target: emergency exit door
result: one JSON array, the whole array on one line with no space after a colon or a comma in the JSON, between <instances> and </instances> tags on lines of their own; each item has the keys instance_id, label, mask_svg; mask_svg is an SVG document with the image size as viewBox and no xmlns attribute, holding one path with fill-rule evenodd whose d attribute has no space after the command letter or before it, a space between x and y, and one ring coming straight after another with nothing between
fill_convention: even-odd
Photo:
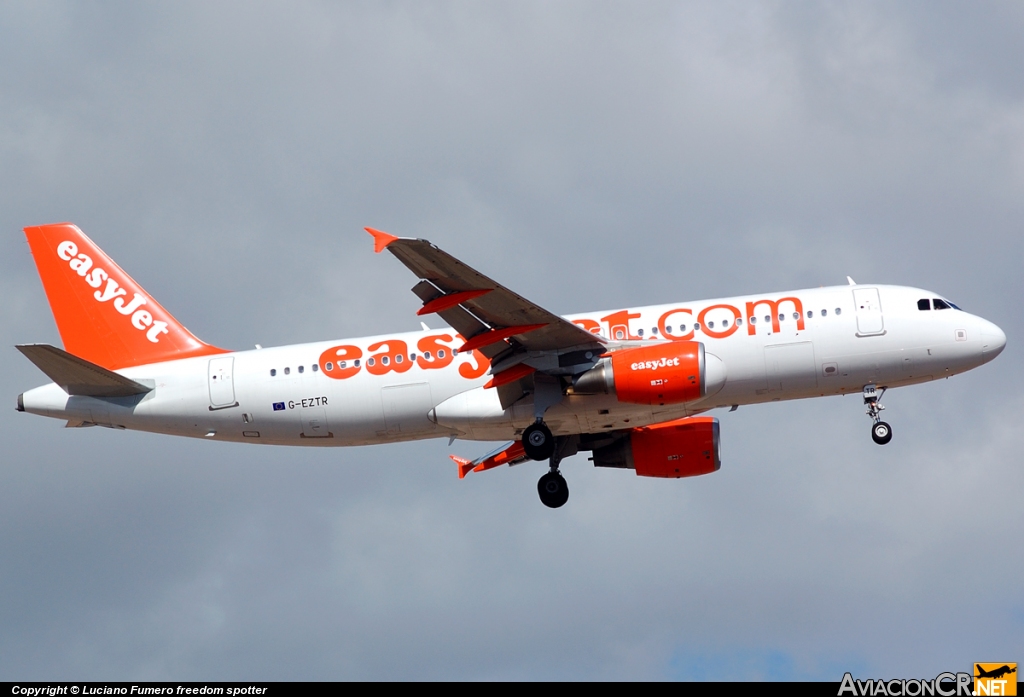
<instances>
[{"instance_id":1,"label":"emergency exit door","mask_svg":"<svg viewBox=\"0 0 1024 697\"><path fill-rule=\"evenodd\" d=\"M884 324L878 288L855 288L853 291L856 313L858 336L867 336L884 334Z\"/></svg>"}]
</instances>

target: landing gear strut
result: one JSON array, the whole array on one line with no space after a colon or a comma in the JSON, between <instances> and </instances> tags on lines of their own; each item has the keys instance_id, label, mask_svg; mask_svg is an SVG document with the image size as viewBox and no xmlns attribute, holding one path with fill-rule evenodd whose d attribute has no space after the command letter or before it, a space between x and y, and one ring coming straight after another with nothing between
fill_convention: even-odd
<instances>
[{"instance_id":1,"label":"landing gear strut","mask_svg":"<svg viewBox=\"0 0 1024 697\"><path fill-rule=\"evenodd\" d=\"M551 508L558 508L564 505L568 498L568 486L560 472L558 466L562 459L576 453L579 440L576 436L555 438L542 419L548 408L561 402L564 396L560 378L537 374L534 378L534 408L535 422L523 430L522 441L525 454L531 459L540 461L550 460L550 471L542 476L538 483L538 493L543 504Z\"/></svg>"},{"instance_id":2,"label":"landing gear strut","mask_svg":"<svg viewBox=\"0 0 1024 697\"><path fill-rule=\"evenodd\" d=\"M556 440L542 419L538 419L535 423L526 428L522 435L522 442L525 454L531 459L540 461L549 460L551 464L549 472L541 477L538 483L538 493L543 504L551 508L558 508L565 504L568 498L568 490L566 481L559 472L558 465L561 459L560 453L556 453Z\"/></svg>"},{"instance_id":3,"label":"landing gear strut","mask_svg":"<svg viewBox=\"0 0 1024 697\"><path fill-rule=\"evenodd\" d=\"M867 405L867 415L872 418L873 422L872 429L872 438L876 444L884 445L890 442L892 438L892 430L888 423L881 420L880 413L885 407L879 403L886 390L883 386L879 392L874 384L866 385L863 389L863 397L865 405Z\"/></svg>"},{"instance_id":4,"label":"landing gear strut","mask_svg":"<svg viewBox=\"0 0 1024 697\"><path fill-rule=\"evenodd\" d=\"M558 508L564 505L567 501L569 493L566 481L559 471L559 465L561 460L574 454L578 451L579 440L578 436L561 436L553 439L554 445L550 458L550 465L549 472L542 476L538 483L538 492L542 503L550 508Z\"/></svg>"}]
</instances>

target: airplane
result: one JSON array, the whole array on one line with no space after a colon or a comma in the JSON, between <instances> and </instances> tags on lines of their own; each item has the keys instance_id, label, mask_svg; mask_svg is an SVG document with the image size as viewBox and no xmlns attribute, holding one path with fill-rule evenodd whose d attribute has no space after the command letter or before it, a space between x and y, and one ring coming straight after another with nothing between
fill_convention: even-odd
<instances>
[{"instance_id":1,"label":"airplane","mask_svg":"<svg viewBox=\"0 0 1024 697\"><path fill-rule=\"evenodd\" d=\"M1000 667L989 671L980 668L980 666L976 665L976 669L977 673L976 678L990 678L997 679L1009 674L1016 672L1016 667L1011 668L1009 665L1004 664Z\"/></svg>"},{"instance_id":2,"label":"airplane","mask_svg":"<svg viewBox=\"0 0 1024 697\"><path fill-rule=\"evenodd\" d=\"M555 509L566 503L569 491L559 463L580 451L589 451L595 467L632 469L638 476L680 478L712 473L721 467L720 423L709 411L759 403L858 393L867 408L873 440L882 446L892 440L892 428L880 417L885 390L949 377L989 362L1003 350L1007 337L997 325L962 309L933 291L890 285L845 285L558 316L527 300L422 239L401 238L368 227L376 253L390 252L419 279L412 290L421 303L417 316L438 315L449 327L332 341L238 351L215 347L195 337L72 223L25 227L24 231L64 346L25 344L16 347L53 382L18 395L17 410L67 421L67 427L99 426L241 443L311 446L354 446L434 438L506 442L494 451L473 460L452 455L460 475L533 460L549 463L537 486L542 504Z\"/></svg>"}]
</instances>

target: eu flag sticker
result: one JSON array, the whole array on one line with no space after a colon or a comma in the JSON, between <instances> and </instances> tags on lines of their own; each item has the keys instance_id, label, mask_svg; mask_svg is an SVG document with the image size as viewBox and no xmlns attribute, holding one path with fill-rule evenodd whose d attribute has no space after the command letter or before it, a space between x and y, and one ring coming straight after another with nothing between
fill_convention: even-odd
<instances>
[{"instance_id":1,"label":"eu flag sticker","mask_svg":"<svg viewBox=\"0 0 1024 697\"><path fill-rule=\"evenodd\" d=\"M274 403L273 404L273 410L276 411L285 410L285 403L283 402L276 402Z\"/></svg>"}]
</instances>

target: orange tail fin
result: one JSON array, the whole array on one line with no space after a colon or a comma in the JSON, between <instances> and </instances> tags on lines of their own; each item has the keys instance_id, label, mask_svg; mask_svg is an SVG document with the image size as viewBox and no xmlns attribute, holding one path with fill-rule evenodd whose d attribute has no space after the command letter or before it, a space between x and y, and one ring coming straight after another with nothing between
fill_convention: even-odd
<instances>
[{"instance_id":1,"label":"orange tail fin","mask_svg":"<svg viewBox=\"0 0 1024 697\"><path fill-rule=\"evenodd\" d=\"M189 357L225 353L225 350L201 342L154 300L75 225L62 223L24 229L66 351L110 370L137 365Z\"/></svg>"}]
</instances>

